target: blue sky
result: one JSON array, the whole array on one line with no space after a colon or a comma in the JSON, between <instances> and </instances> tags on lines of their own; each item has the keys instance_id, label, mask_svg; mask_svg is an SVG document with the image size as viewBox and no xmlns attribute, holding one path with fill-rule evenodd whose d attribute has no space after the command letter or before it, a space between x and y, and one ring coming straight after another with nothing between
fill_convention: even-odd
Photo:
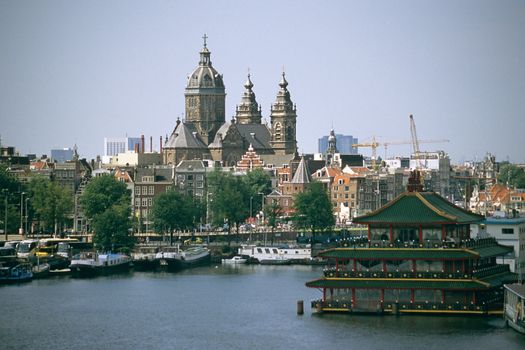
<instances>
[{"instance_id":1,"label":"blue sky","mask_svg":"<svg viewBox=\"0 0 525 350\"><path fill-rule=\"evenodd\" d=\"M81 155L89 159L103 153L103 137L140 136L153 137L154 149L158 149L158 138L172 132L176 119L184 114L184 90L187 77L197 65L203 36L206 32L213 65L225 77L227 118L233 117L249 68L258 102L266 119L277 92L281 72L284 66L292 99L297 104L299 152L317 152L317 139L327 134L332 126L337 133L352 135L365 142L374 136L381 141L410 140L409 115L414 114L419 139L449 139L448 143L420 145L423 150L444 149L455 162L480 159L489 151L499 159L525 163L525 1L234 1L0 1L0 134L3 144L13 145L23 153L50 154L50 149L77 146ZM407 146L389 146L388 155L409 155L411 148ZM370 149L362 149L369 156Z\"/></svg>"}]
</instances>

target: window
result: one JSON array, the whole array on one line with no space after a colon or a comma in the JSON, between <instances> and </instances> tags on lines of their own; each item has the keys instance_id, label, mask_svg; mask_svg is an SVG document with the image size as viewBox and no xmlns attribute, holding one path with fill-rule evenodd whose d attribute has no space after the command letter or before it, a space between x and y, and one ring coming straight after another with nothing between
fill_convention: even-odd
<instances>
[{"instance_id":1,"label":"window","mask_svg":"<svg viewBox=\"0 0 525 350\"><path fill-rule=\"evenodd\" d=\"M188 173L187 178L189 181L193 181L193 175L191 174L189 174Z\"/></svg>"},{"instance_id":2,"label":"window","mask_svg":"<svg viewBox=\"0 0 525 350\"><path fill-rule=\"evenodd\" d=\"M196 187L199 188L203 188L203 182L201 181L197 181L196 183Z\"/></svg>"},{"instance_id":3,"label":"window","mask_svg":"<svg viewBox=\"0 0 525 350\"><path fill-rule=\"evenodd\" d=\"M147 186L142 186L142 194L145 195L147 194Z\"/></svg>"},{"instance_id":4,"label":"window","mask_svg":"<svg viewBox=\"0 0 525 350\"><path fill-rule=\"evenodd\" d=\"M502 228L502 234L514 234L514 229L512 228Z\"/></svg>"},{"instance_id":5,"label":"window","mask_svg":"<svg viewBox=\"0 0 525 350\"><path fill-rule=\"evenodd\" d=\"M137 195L141 195L141 187L140 186L136 186L136 189L135 190Z\"/></svg>"},{"instance_id":6,"label":"window","mask_svg":"<svg viewBox=\"0 0 525 350\"><path fill-rule=\"evenodd\" d=\"M147 203L148 199L146 198L142 198L142 207L146 207L148 202Z\"/></svg>"},{"instance_id":7,"label":"window","mask_svg":"<svg viewBox=\"0 0 525 350\"><path fill-rule=\"evenodd\" d=\"M344 189L345 192L348 192L349 190L349 186L345 186Z\"/></svg>"},{"instance_id":8,"label":"window","mask_svg":"<svg viewBox=\"0 0 525 350\"><path fill-rule=\"evenodd\" d=\"M166 192L169 192L171 190L171 186L166 186Z\"/></svg>"},{"instance_id":9,"label":"window","mask_svg":"<svg viewBox=\"0 0 525 350\"><path fill-rule=\"evenodd\" d=\"M154 195L154 186L149 186L149 195Z\"/></svg>"},{"instance_id":10,"label":"window","mask_svg":"<svg viewBox=\"0 0 525 350\"><path fill-rule=\"evenodd\" d=\"M343 185L343 180L341 179L339 179L338 182L339 185Z\"/></svg>"},{"instance_id":11,"label":"window","mask_svg":"<svg viewBox=\"0 0 525 350\"><path fill-rule=\"evenodd\" d=\"M199 181L203 181L203 175L201 174L199 174L195 176L196 180Z\"/></svg>"},{"instance_id":12,"label":"window","mask_svg":"<svg viewBox=\"0 0 525 350\"><path fill-rule=\"evenodd\" d=\"M152 205L153 198L148 198L148 206L151 207Z\"/></svg>"}]
</instances>

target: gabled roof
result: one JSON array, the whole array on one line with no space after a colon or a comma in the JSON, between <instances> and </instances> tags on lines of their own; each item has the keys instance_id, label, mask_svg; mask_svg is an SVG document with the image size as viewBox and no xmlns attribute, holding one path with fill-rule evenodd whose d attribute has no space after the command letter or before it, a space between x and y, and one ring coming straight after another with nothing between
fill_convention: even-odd
<instances>
[{"instance_id":1,"label":"gabled roof","mask_svg":"<svg viewBox=\"0 0 525 350\"><path fill-rule=\"evenodd\" d=\"M408 224L432 224L459 223L463 224L480 222L485 218L481 215L472 213L456 206L437 194L432 192L405 192L384 206L373 212L367 215L355 218L352 222L363 224L377 223Z\"/></svg>"},{"instance_id":2,"label":"gabled roof","mask_svg":"<svg viewBox=\"0 0 525 350\"><path fill-rule=\"evenodd\" d=\"M192 132L184 122L180 122L177 126L164 146L164 148L168 148L185 149L189 148L196 149L206 149L207 147L199 138L197 134Z\"/></svg>"},{"instance_id":3,"label":"gabled roof","mask_svg":"<svg viewBox=\"0 0 525 350\"><path fill-rule=\"evenodd\" d=\"M308 172L304 158L305 157L302 157L297 169L291 182L291 183L300 184L305 184L310 182L310 178Z\"/></svg>"}]
</instances>

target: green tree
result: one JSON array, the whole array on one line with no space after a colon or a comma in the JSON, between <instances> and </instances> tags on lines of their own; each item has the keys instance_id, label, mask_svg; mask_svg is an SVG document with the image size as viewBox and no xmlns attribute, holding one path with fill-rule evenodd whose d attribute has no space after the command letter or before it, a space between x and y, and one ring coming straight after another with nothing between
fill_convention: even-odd
<instances>
[{"instance_id":1,"label":"green tree","mask_svg":"<svg viewBox=\"0 0 525 350\"><path fill-rule=\"evenodd\" d=\"M154 227L157 232L169 232L170 236L170 244L173 244L173 231L180 230L188 229L194 226L196 218L199 214L199 206L194 202L193 198L185 194L182 194L175 190L173 190L161 194L155 198L151 211L151 217L154 222Z\"/></svg>"},{"instance_id":2,"label":"green tree","mask_svg":"<svg viewBox=\"0 0 525 350\"><path fill-rule=\"evenodd\" d=\"M134 243L134 238L129 233L131 227L131 223L129 218L130 214L130 207L125 205L118 204L110 207L103 212L97 215L94 221L93 226L95 233L93 241L100 250L105 251L110 251L119 250L127 253L129 249L133 247Z\"/></svg>"},{"instance_id":3,"label":"green tree","mask_svg":"<svg viewBox=\"0 0 525 350\"><path fill-rule=\"evenodd\" d=\"M9 172L7 166L0 164L0 229L4 230L6 220L7 222L7 233L16 233L20 225L20 203L21 197L20 193L24 190L23 186L18 179ZM6 202L7 204L7 221L5 217L6 209Z\"/></svg>"},{"instance_id":4,"label":"green tree","mask_svg":"<svg viewBox=\"0 0 525 350\"><path fill-rule=\"evenodd\" d=\"M268 195L271 191L271 179L269 175L261 168L257 168L248 172L247 175L242 177L245 183L245 188L248 192L248 198L250 198L250 203L248 203L252 209L252 213L249 214L254 215L262 210L262 197Z\"/></svg>"},{"instance_id":5,"label":"green tree","mask_svg":"<svg viewBox=\"0 0 525 350\"><path fill-rule=\"evenodd\" d=\"M130 194L126 187L126 185L118 181L111 175L103 175L92 180L86 187L80 201L87 217L90 221L94 232L93 241L103 249L106 250L118 248L122 250L126 247L131 248L133 244L133 238L130 234L131 219L130 218Z\"/></svg>"},{"instance_id":6,"label":"green tree","mask_svg":"<svg viewBox=\"0 0 525 350\"><path fill-rule=\"evenodd\" d=\"M313 182L305 191L296 195L294 201L294 207L295 211L294 220L299 227L311 230L313 238L315 240L315 233L318 231L329 229L335 224L335 219L333 215L331 202L328 194L323 184L319 182Z\"/></svg>"},{"instance_id":7,"label":"green tree","mask_svg":"<svg viewBox=\"0 0 525 350\"><path fill-rule=\"evenodd\" d=\"M278 201L274 199L271 203L265 206L264 210L264 214L266 218L268 224L271 228L271 237L273 243L274 236L274 232L278 222L278 218L282 215L283 210Z\"/></svg>"},{"instance_id":8,"label":"green tree","mask_svg":"<svg viewBox=\"0 0 525 350\"><path fill-rule=\"evenodd\" d=\"M130 192L124 183L117 181L112 175L102 175L91 180L86 187L84 192L80 200L85 214L89 219L93 219L99 214L103 213L113 205L130 205Z\"/></svg>"},{"instance_id":9,"label":"green tree","mask_svg":"<svg viewBox=\"0 0 525 350\"><path fill-rule=\"evenodd\" d=\"M228 224L228 234L233 226L239 234L239 224L244 222L249 217L250 195L246 183L241 176L235 176L228 172L224 172L216 170L208 176L208 184L209 192L212 193L210 204L210 208L213 212L213 218L214 224L222 225L226 220Z\"/></svg>"},{"instance_id":10,"label":"green tree","mask_svg":"<svg viewBox=\"0 0 525 350\"><path fill-rule=\"evenodd\" d=\"M523 189L525 188L525 170L513 164L506 164L501 166L497 179L499 183L507 185L510 187L513 187Z\"/></svg>"},{"instance_id":11,"label":"green tree","mask_svg":"<svg viewBox=\"0 0 525 350\"><path fill-rule=\"evenodd\" d=\"M31 207L33 208L39 224L39 230L43 230L47 232L52 232L56 235L59 231L62 232L73 207L72 195L68 189L62 187L57 183L41 177L35 177L29 183L29 190Z\"/></svg>"}]
</instances>

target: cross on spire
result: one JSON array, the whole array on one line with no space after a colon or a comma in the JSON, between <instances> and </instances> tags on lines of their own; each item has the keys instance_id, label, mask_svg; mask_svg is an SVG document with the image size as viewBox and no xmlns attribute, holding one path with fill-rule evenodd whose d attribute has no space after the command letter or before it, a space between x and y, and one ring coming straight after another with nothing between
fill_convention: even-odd
<instances>
[{"instance_id":1,"label":"cross on spire","mask_svg":"<svg viewBox=\"0 0 525 350\"><path fill-rule=\"evenodd\" d=\"M208 37L205 33L203 37L202 37L204 41L204 47L206 47L207 46L207 42L206 41Z\"/></svg>"}]
</instances>

